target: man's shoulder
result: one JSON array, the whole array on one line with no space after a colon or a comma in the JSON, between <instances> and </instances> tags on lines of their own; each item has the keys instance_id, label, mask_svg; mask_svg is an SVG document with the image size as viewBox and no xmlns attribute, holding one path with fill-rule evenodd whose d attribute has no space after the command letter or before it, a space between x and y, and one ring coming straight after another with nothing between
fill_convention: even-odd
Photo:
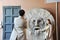
<instances>
[{"instance_id":1,"label":"man's shoulder","mask_svg":"<svg viewBox=\"0 0 60 40\"><path fill-rule=\"evenodd\" d=\"M19 22L20 18L19 17L15 17L14 19L14 23L15 23Z\"/></svg>"},{"instance_id":2,"label":"man's shoulder","mask_svg":"<svg viewBox=\"0 0 60 40\"><path fill-rule=\"evenodd\" d=\"M16 20L20 19L20 17L15 17L14 20Z\"/></svg>"}]
</instances>

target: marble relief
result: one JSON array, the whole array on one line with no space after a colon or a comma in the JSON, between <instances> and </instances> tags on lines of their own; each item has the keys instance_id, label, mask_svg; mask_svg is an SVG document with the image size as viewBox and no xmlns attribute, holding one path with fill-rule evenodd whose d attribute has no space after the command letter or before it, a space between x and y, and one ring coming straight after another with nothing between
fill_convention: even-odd
<instances>
[{"instance_id":1,"label":"marble relief","mask_svg":"<svg viewBox=\"0 0 60 40\"><path fill-rule=\"evenodd\" d=\"M27 26L28 28L26 29L30 31L25 32L28 34L26 34L27 36L27 40L51 40L53 39L48 37L50 37L52 33L50 32L54 31L52 29L54 24L55 26L55 21L51 13L48 11L44 9L40 9L42 8L38 9L40 8L35 8L30 10L26 13L27 23L28 23Z\"/></svg>"}]
</instances>

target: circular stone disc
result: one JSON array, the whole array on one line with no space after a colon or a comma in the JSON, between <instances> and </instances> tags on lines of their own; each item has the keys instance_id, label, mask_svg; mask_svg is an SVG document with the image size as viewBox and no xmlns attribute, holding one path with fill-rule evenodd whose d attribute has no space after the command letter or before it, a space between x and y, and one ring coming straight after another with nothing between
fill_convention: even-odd
<instances>
[{"instance_id":1,"label":"circular stone disc","mask_svg":"<svg viewBox=\"0 0 60 40\"><path fill-rule=\"evenodd\" d=\"M51 13L48 11L44 9L40 8L33 8L35 9L31 9L27 11L25 16L27 19L28 20L29 20L34 17L40 17L46 19L50 19L50 20L53 26L54 24L55 26L55 21Z\"/></svg>"}]
</instances>

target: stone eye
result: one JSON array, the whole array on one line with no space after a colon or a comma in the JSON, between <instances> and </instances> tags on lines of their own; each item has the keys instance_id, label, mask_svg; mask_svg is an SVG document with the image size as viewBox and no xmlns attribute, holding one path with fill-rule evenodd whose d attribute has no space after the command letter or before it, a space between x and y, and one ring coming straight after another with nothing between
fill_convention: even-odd
<instances>
[{"instance_id":1,"label":"stone eye","mask_svg":"<svg viewBox=\"0 0 60 40\"><path fill-rule=\"evenodd\" d=\"M37 23L41 22L41 20L40 21L39 19Z\"/></svg>"},{"instance_id":2,"label":"stone eye","mask_svg":"<svg viewBox=\"0 0 60 40\"><path fill-rule=\"evenodd\" d=\"M32 21L35 22L35 20Z\"/></svg>"}]
</instances>

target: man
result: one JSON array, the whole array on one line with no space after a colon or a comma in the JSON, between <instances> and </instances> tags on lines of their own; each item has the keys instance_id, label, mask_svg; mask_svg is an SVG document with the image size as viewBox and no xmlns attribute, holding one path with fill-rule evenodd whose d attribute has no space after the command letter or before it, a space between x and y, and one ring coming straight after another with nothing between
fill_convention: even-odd
<instances>
[{"instance_id":1,"label":"man","mask_svg":"<svg viewBox=\"0 0 60 40\"><path fill-rule=\"evenodd\" d=\"M19 14L20 16L14 19L14 27L11 35L10 40L26 40L25 31L26 25L26 21L24 17L25 13L25 11L23 9L19 11Z\"/></svg>"}]
</instances>

